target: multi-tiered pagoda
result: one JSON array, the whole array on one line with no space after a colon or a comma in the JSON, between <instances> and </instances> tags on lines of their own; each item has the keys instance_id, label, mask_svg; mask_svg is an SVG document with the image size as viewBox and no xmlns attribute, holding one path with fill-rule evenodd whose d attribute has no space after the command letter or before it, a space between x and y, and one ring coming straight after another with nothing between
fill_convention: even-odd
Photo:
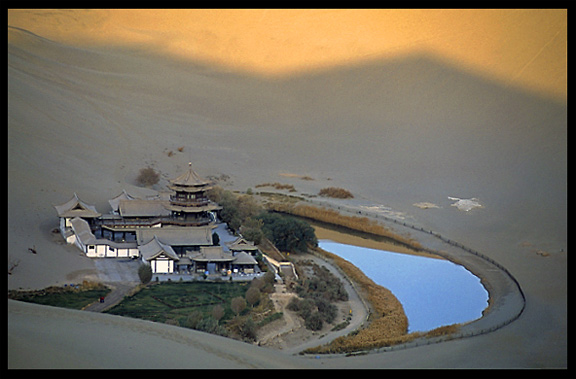
<instances>
[{"instance_id":1,"label":"multi-tiered pagoda","mask_svg":"<svg viewBox=\"0 0 576 379\"><path fill-rule=\"evenodd\" d=\"M211 202L208 198L206 192L213 187L210 182L202 178L194 171L189 163L188 171L176 178L170 181L169 188L175 193L170 196L170 201L167 207L171 212L172 224L186 226L197 226L206 225L214 221L214 217L210 213L221 209L221 207Z\"/></svg>"},{"instance_id":2,"label":"multi-tiered pagoda","mask_svg":"<svg viewBox=\"0 0 576 379\"><path fill-rule=\"evenodd\" d=\"M151 267L153 273L167 274L176 272L192 274L211 274L224 273L228 275L237 275L251 274L258 270L258 264L252 255L259 250L244 240L238 240L231 246L215 246L212 237L216 221L216 212L222 208L208 199L207 191L212 188L212 184L198 175L189 164L187 172L170 181L169 189L173 191L169 198L140 199L124 191L109 201L112 211L104 215L96 211L95 207L80 200L76 194L71 200L55 207L58 212L62 234L68 243L74 244L91 258L139 258Z\"/></svg>"}]
</instances>

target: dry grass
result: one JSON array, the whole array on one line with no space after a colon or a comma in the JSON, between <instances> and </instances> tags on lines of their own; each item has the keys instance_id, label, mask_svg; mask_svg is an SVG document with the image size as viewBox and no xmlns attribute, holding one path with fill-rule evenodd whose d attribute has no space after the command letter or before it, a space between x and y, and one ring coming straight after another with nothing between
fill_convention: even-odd
<instances>
[{"instance_id":1,"label":"dry grass","mask_svg":"<svg viewBox=\"0 0 576 379\"><path fill-rule=\"evenodd\" d=\"M370 323L367 327L349 335L336 338L331 343L307 349L304 353L314 354L339 353L348 353L369 350L409 342L415 339L424 337L429 338L449 335L455 333L459 330L460 324L455 324L439 327L425 333L421 332L407 333L408 321L401 303L389 290L376 284L354 265L334 254L325 251L316 247L316 252L331 260L354 282L361 294L369 303L372 312L369 318Z\"/></svg>"},{"instance_id":2,"label":"dry grass","mask_svg":"<svg viewBox=\"0 0 576 379\"><path fill-rule=\"evenodd\" d=\"M290 192L296 192L296 190L294 186L290 184L284 184L276 182L272 183L265 183L259 184L255 186L256 188L265 187L272 187L278 190L282 190L286 189Z\"/></svg>"},{"instance_id":3,"label":"dry grass","mask_svg":"<svg viewBox=\"0 0 576 379\"><path fill-rule=\"evenodd\" d=\"M156 172L152 167L148 166L148 167L140 169L139 174L136 180L140 185L147 186L151 186L159 182L160 177L160 173Z\"/></svg>"},{"instance_id":4,"label":"dry grass","mask_svg":"<svg viewBox=\"0 0 576 379\"><path fill-rule=\"evenodd\" d=\"M337 187L325 187L327 188L322 188L319 192L319 196L343 199L354 198L353 194L349 191L345 189Z\"/></svg>"},{"instance_id":5,"label":"dry grass","mask_svg":"<svg viewBox=\"0 0 576 379\"><path fill-rule=\"evenodd\" d=\"M401 303L388 289L378 285L364 275L362 271L347 261L333 254L318 248L315 251L330 259L341 268L348 277L354 282L370 304L372 310L369 326L355 334L337 338L329 344L309 349L304 352L308 353L340 353L371 349L407 341L411 337L407 336L408 321Z\"/></svg>"},{"instance_id":6,"label":"dry grass","mask_svg":"<svg viewBox=\"0 0 576 379\"><path fill-rule=\"evenodd\" d=\"M281 176L293 178L298 178L302 180L309 181L311 181L315 179L307 175L301 175L290 173L280 173L279 175Z\"/></svg>"},{"instance_id":7,"label":"dry grass","mask_svg":"<svg viewBox=\"0 0 576 379\"><path fill-rule=\"evenodd\" d=\"M267 204L268 208L275 211L283 212L323 222L348 228L353 230L385 237L416 249L421 249L422 247L419 243L409 238L398 235L381 225L377 222L366 217L348 216L343 215L336 211L322 207L318 207L300 204L300 205L272 203L274 204Z\"/></svg>"},{"instance_id":8,"label":"dry grass","mask_svg":"<svg viewBox=\"0 0 576 379\"><path fill-rule=\"evenodd\" d=\"M367 327L349 335L337 338L328 344L308 349L304 353L316 354L321 353L347 353L374 349L409 342L415 339L424 337L428 338L452 334L458 330L459 325L449 325L438 328L425 333L418 332L407 334L408 321L401 303L389 290L376 284L359 269L348 261L316 247L315 251L334 262L355 284L361 295L368 302L371 309L371 313ZM302 204L298 205L287 203L273 203L268 205L269 209L345 227L350 229L385 237L389 238L416 249L422 248L420 244L410 239L396 234L376 222L366 217L346 216L341 214L334 210Z\"/></svg>"}]
</instances>

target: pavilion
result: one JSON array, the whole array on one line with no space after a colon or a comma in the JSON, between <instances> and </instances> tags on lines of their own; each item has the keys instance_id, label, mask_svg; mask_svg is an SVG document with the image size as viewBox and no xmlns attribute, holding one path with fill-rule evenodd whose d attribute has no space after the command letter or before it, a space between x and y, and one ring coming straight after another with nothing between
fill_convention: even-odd
<instances>
[{"instance_id":1,"label":"pavilion","mask_svg":"<svg viewBox=\"0 0 576 379\"><path fill-rule=\"evenodd\" d=\"M109 200L111 211L104 215L97 211L95 207L81 200L76 193L65 203L54 206L60 219L60 231L67 243L74 244L90 258L104 258L141 257L142 261L150 265L154 273L173 273L180 267L215 271L229 270L235 258L231 253L223 250L221 246L213 246L212 234L215 227L216 214L222 208L207 197L207 191L212 188L212 183L198 175L189 164L188 170L170 182L169 188L172 192L171 196L141 199L123 190L120 194ZM244 259L240 264L246 266L251 264Z\"/></svg>"}]
</instances>

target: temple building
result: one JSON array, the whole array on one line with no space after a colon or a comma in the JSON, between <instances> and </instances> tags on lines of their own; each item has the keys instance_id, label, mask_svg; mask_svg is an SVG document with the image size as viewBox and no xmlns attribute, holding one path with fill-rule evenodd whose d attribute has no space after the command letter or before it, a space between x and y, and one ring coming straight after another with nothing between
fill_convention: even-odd
<instances>
[{"instance_id":1,"label":"temple building","mask_svg":"<svg viewBox=\"0 0 576 379\"><path fill-rule=\"evenodd\" d=\"M169 188L175 193L169 197L171 198L167 207L171 212L172 224L183 226L197 226L208 225L214 221L210 213L222 209L220 207L209 200L206 192L213 187L210 182L202 178L191 168L191 164L189 164L189 170L175 179L171 180Z\"/></svg>"},{"instance_id":2,"label":"temple building","mask_svg":"<svg viewBox=\"0 0 576 379\"><path fill-rule=\"evenodd\" d=\"M73 196L70 200L63 204L55 206L60 222L60 231L64 239L69 243L74 243L69 241L73 233L71 220L78 217L86 221L89 225L94 224L94 220L101 216L101 213L97 212L95 207L84 202L85 201L80 200L75 192Z\"/></svg>"},{"instance_id":3,"label":"temple building","mask_svg":"<svg viewBox=\"0 0 576 379\"><path fill-rule=\"evenodd\" d=\"M222 207L208 199L207 191L212 188L212 183L200 177L189 164L187 171L171 181L168 187L172 192L169 197L163 198L159 196L153 198L141 199L124 191L110 200L111 211L107 214L100 214L94 206L80 200L76 193L70 200L63 204L54 206L60 219L60 231L67 243L75 245L90 258L139 258L151 267L153 273L196 272L209 273L232 272L252 272L257 266L257 261L249 254L254 252L254 246L244 240L234 245L234 250L220 246L213 246L213 231L216 226L217 213ZM244 243L248 254L238 255Z\"/></svg>"}]
</instances>

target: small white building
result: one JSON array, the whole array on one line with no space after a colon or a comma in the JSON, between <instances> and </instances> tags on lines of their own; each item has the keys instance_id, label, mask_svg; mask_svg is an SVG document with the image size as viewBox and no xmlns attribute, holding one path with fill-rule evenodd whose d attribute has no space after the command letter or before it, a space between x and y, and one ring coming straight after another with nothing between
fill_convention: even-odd
<instances>
[{"instance_id":1,"label":"small white building","mask_svg":"<svg viewBox=\"0 0 576 379\"><path fill-rule=\"evenodd\" d=\"M170 182L171 193L153 198L141 199L129 194L124 190L120 194L109 200L111 212L102 216L95 207L80 200L76 193L69 201L55 206L60 220L60 231L67 243L74 244L90 258L128 258L141 257L143 261L151 266L153 273L172 273L178 270L178 261L184 270L188 270L194 263L186 253L193 252L208 251L210 256L216 254L212 238L216 220L213 214L222 208L208 198L207 192L212 186L211 182L200 177L189 164L188 170ZM234 259L229 252L222 260L228 263ZM215 262L203 262L208 266Z\"/></svg>"},{"instance_id":2,"label":"small white building","mask_svg":"<svg viewBox=\"0 0 576 379\"><path fill-rule=\"evenodd\" d=\"M77 217L84 219L89 225L94 222L94 220L101 216L101 213L97 212L96 208L92 205L90 205L80 200L76 193L74 193L73 197L68 201L60 205L54 205L58 213L58 216L60 220L60 231L64 239L69 243L73 243L71 240L72 229L71 220Z\"/></svg>"},{"instance_id":3,"label":"small white building","mask_svg":"<svg viewBox=\"0 0 576 379\"><path fill-rule=\"evenodd\" d=\"M154 236L148 243L144 244L139 247L141 256L143 262L151 266L152 273L174 273L175 269L175 264L179 259L179 258L170 245L165 244L160 241L157 236Z\"/></svg>"},{"instance_id":4,"label":"small white building","mask_svg":"<svg viewBox=\"0 0 576 379\"><path fill-rule=\"evenodd\" d=\"M79 217L76 217L69 221L73 233L67 238L68 243L73 243L89 257L94 258L133 258L139 256L139 250L136 242L117 242L106 239L97 239L91 231L90 227L87 221Z\"/></svg>"}]
</instances>

